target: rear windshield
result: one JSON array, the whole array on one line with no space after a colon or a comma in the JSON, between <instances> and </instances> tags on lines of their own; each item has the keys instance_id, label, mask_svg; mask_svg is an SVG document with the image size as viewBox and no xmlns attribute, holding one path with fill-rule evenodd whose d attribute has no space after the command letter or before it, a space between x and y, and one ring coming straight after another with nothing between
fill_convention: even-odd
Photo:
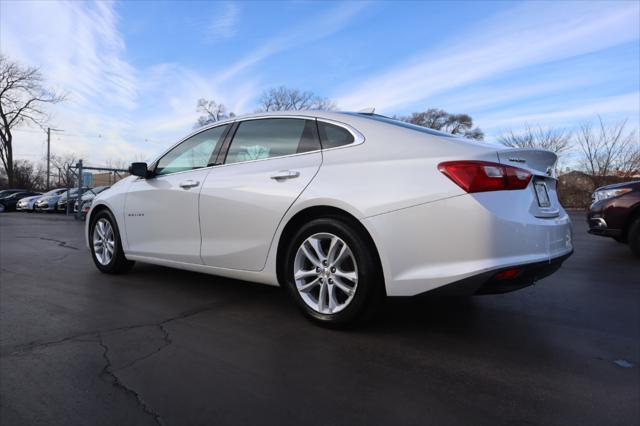
<instances>
[{"instance_id":1,"label":"rear windshield","mask_svg":"<svg viewBox=\"0 0 640 426\"><path fill-rule=\"evenodd\" d=\"M404 128L435 136L444 137L455 138L459 138L459 136L416 125L405 122L380 115L374 114L348 113L356 116L366 118L385 123Z\"/></svg>"}]
</instances>

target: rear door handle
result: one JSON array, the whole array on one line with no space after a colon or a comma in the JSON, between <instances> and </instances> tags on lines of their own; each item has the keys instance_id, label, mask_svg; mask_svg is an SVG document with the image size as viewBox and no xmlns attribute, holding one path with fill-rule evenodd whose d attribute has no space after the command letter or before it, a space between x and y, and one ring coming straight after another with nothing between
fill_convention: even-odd
<instances>
[{"instance_id":1,"label":"rear door handle","mask_svg":"<svg viewBox=\"0 0 640 426\"><path fill-rule=\"evenodd\" d=\"M278 180L282 180L296 178L300 176L300 172L296 171L286 170L282 171L280 171L275 174L271 176L271 179Z\"/></svg>"},{"instance_id":2,"label":"rear door handle","mask_svg":"<svg viewBox=\"0 0 640 426\"><path fill-rule=\"evenodd\" d=\"M199 185L199 182L197 181L191 180L187 180L180 183L179 186L184 189L189 189L193 187L195 187Z\"/></svg>"}]
</instances>

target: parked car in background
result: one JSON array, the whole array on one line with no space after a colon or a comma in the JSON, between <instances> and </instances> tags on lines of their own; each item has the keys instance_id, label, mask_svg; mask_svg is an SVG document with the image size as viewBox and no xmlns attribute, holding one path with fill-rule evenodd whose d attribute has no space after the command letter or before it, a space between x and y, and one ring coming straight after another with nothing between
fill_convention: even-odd
<instances>
[{"instance_id":1,"label":"parked car in background","mask_svg":"<svg viewBox=\"0 0 640 426\"><path fill-rule=\"evenodd\" d=\"M80 200L76 200L74 204L74 214L80 210L80 217L84 220L88 211L89 211L92 201L95 197L98 194L109 188L109 186L98 186L100 187L95 187L89 190L84 194L82 196Z\"/></svg>"},{"instance_id":2,"label":"parked car in background","mask_svg":"<svg viewBox=\"0 0 640 426\"><path fill-rule=\"evenodd\" d=\"M46 193L40 198L35 202L35 212L54 212L56 208L56 205L62 194L68 190L65 188L57 188Z\"/></svg>"},{"instance_id":3,"label":"parked car in background","mask_svg":"<svg viewBox=\"0 0 640 426\"><path fill-rule=\"evenodd\" d=\"M598 188L593 194L592 201L587 217L590 234L611 237L619 242L628 244L633 253L640 257L640 181L629 182L610 185Z\"/></svg>"},{"instance_id":4,"label":"parked car in background","mask_svg":"<svg viewBox=\"0 0 640 426\"><path fill-rule=\"evenodd\" d=\"M15 192L11 194L0 199L0 212L8 211L12 211L16 210L16 206L19 200L23 198L28 197L35 195L39 195L41 193L30 191L24 191L20 192Z\"/></svg>"},{"instance_id":5,"label":"parked car in background","mask_svg":"<svg viewBox=\"0 0 640 426\"><path fill-rule=\"evenodd\" d=\"M571 221L558 200L553 172L557 157L553 152L536 149L517 149L474 141L372 114L309 111L267 113L234 118L200 129L174 145L152 163L132 163L129 176L95 198L88 216L85 235L96 267L104 273L123 273L139 261L286 287L305 316L328 326L341 326L370 315L384 296L412 296L434 290L465 295L509 292L522 288L555 272L573 251Z\"/></svg>"},{"instance_id":6,"label":"parked car in background","mask_svg":"<svg viewBox=\"0 0 640 426\"><path fill-rule=\"evenodd\" d=\"M68 190L70 191L65 191L60 197L56 204L56 210L63 213L66 212L68 202L72 207L78 197L79 189L77 188L72 188ZM82 189L83 194L84 193L92 189L87 187Z\"/></svg>"},{"instance_id":7,"label":"parked car in background","mask_svg":"<svg viewBox=\"0 0 640 426\"><path fill-rule=\"evenodd\" d=\"M0 199L4 198L11 195L12 194L18 192L26 192L29 190L25 189L7 189L3 190L0 190Z\"/></svg>"},{"instance_id":8,"label":"parked car in background","mask_svg":"<svg viewBox=\"0 0 640 426\"><path fill-rule=\"evenodd\" d=\"M33 212L35 209L35 204L37 200L41 198L44 194L40 194L38 195L31 196L29 197L21 198L16 205L16 210L19 211Z\"/></svg>"}]
</instances>

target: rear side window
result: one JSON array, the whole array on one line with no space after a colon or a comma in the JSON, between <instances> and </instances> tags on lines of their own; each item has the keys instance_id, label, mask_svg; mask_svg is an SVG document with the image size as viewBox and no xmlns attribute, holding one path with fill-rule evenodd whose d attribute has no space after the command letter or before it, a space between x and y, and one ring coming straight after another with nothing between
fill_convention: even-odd
<instances>
[{"instance_id":1,"label":"rear side window","mask_svg":"<svg viewBox=\"0 0 640 426\"><path fill-rule=\"evenodd\" d=\"M317 150L320 148L312 121L301 119L275 118L269 119L248 120L240 123L231 143L225 160L226 164L271 158Z\"/></svg>"},{"instance_id":2,"label":"rear side window","mask_svg":"<svg viewBox=\"0 0 640 426\"><path fill-rule=\"evenodd\" d=\"M324 122L318 121L318 127L321 143L323 149L328 149L350 144L354 142L354 137L349 131L341 127Z\"/></svg>"},{"instance_id":3,"label":"rear side window","mask_svg":"<svg viewBox=\"0 0 640 426\"><path fill-rule=\"evenodd\" d=\"M228 125L223 125L206 130L195 135L187 139L175 147L159 160L155 172L156 175L161 175L207 167L210 162L213 153L215 149L226 129Z\"/></svg>"}]
</instances>

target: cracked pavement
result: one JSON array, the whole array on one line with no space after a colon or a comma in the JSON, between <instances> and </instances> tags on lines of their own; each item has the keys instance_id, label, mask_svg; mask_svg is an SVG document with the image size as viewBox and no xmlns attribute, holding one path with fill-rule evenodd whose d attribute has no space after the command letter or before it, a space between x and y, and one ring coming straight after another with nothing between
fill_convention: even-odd
<instances>
[{"instance_id":1,"label":"cracked pavement","mask_svg":"<svg viewBox=\"0 0 640 426\"><path fill-rule=\"evenodd\" d=\"M640 264L622 244L585 234L582 215L574 215L576 252L558 273L527 289L506 295L456 299L432 298L390 301L375 322L351 331L323 330L306 321L281 289L139 263L128 276L101 275L92 263L82 237L83 225L60 215L7 213L0 215L0 425L54 425L345 424L594 424L636 424L640 414Z\"/></svg>"}]
</instances>

